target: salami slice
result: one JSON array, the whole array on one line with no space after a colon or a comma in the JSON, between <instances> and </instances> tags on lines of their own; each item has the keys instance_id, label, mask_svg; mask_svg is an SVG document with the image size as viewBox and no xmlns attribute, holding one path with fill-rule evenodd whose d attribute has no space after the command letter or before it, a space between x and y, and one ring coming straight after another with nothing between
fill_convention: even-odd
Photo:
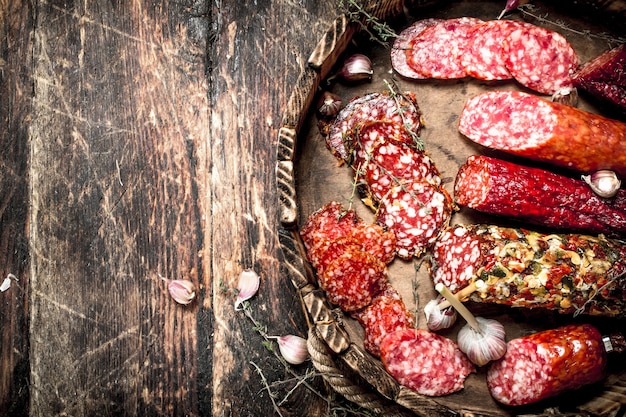
<instances>
[{"instance_id":1,"label":"salami slice","mask_svg":"<svg viewBox=\"0 0 626 417\"><path fill-rule=\"evenodd\" d=\"M386 370L401 384L423 395L430 396L442 396L461 390L468 375L475 370L474 366L453 341L431 332L419 329L402 329L389 334L383 339L380 346L381 354L381 360Z\"/></svg>"},{"instance_id":2,"label":"salami slice","mask_svg":"<svg viewBox=\"0 0 626 417\"><path fill-rule=\"evenodd\" d=\"M575 51L566 39L556 32L537 26L526 25L512 31L503 42L503 49L508 70L519 83L539 93L551 95L563 88L572 86L572 76L579 64L579 60Z\"/></svg>"},{"instance_id":3,"label":"salami slice","mask_svg":"<svg viewBox=\"0 0 626 417\"><path fill-rule=\"evenodd\" d=\"M408 93L391 95L384 93L371 93L351 100L339 113L330 126L326 140L327 146L336 157L343 160L347 160L355 140L355 133L358 133L358 128L367 123L378 121L389 121L405 127L410 132L414 132L417 137L421 126L421 114L413 95Z\"/></svg>"},{"instance_id":4,"label":"salami slice","mask_svg":"<svg viewBox=\"0 0 626 417\"><path fill-rule=\"evenodd\" d=\"M356 225L362 223L362 221L355 211L345 209L338 201L331 201L310 215L305 223L300 229L300 233L307 252L310 252L315 247L321 243L335 240L339 237L348 235Z\"/></svg>"},{"instance_id":5,"label":"salami slice","mask_svg":"<svg viewBox=\"0 0 626 417\"><path fill-rule=\"evenodd\" d=\"M312 250L307 252L310 263L316 270L318 275L321 275L329 264L348 250L356 249L361 250L362 248L362 242L355 239L352 235L352 231L351 230L347 236L341 236L332 240L325 240L316 245ZM355 230L359 226L355 226Z\"/></svg>"},{"instance_id":6,"label":"salami slice","mask_svg":"<svg viewBox=\"0 0 626 417\"><path fill-rule=\"evenodd\" d=\"M447 19L425 29L410 42L407 62L414 71L426 78L449 79L462 78L467 75L461 61L461 57L468 39L469 30L475 25L483 22L479 19L468 17L452 19Z\"/></svg>"},{"instance_id":7,"label":"salami slice","mask_svg":"<svg viewBox=\"0 0 626 417\"><path fill-rule=\"evenodd\" d=\"M404 77L412 79L423 79L425 77L410 67L407 61L407 55L410 55L410 45L412 40L424 30L429 27L441 22L441 19L431 18L417 21L407 28L402 31L396 38L391 50L391 60L392 68L399 74Z\"/></svg>"},{"instance_id":8,"label":"salami slice","mask_svg":"<svg viewBox=\"0 0 626 417\"><path fill-rule=\"evenodd\" d=\"M374 356L380 357L380 344L383 338L387 335L401 329L413 328L414 320L412 314L408 311L401 297L393 287L388 286L382 293L375 297L371 304L352 315L358 320L365 330L364 346L366 350Z\"/></svg>"},{"instance_id":9,"label":"salami slice","mask_svg":"<svg viewBox=\"0 0 626 417\"><path fill-rule=\"evenodd\" d=\"M595 234L601 233L615 236L626 235L626 190L620 190L614 198L608 199L597 196L585 182L540 169L527 167L490 157L472 155L459 170L455 180L454 195L457 204L491 214L511 217L531 223L559 229L577 230Z\"/></svg>"},{"instance_id":10,"label":"salami slice","mask_svg":"<svg viewBox=\"0 0 626 417\"><path fill-rule=\"evenodd\" d=\"M359 243L361 249L369 253L386 264L390 263L395 257L396 240L395 236L392 232L384 230L379 224L361 224L354 228L349 235L350 239Z\"/></svg>"},{"instance_id":11,"label":"salami slice","mask_svg":"<svg viewBox=\"0 0 626 417\"><path fill-rule=\"evenodd\" d=\"M579 388L585 385L594 383L603 379L607 361L601 335L595 327L585 324L581 325L570 325L511 340L508 344L506 353L502 359L492 364L487 373L487 382L491 395L499 402L506 405L516 406L534 403L546 398L552 397L565 391Z\"/></svg>"},{"instance_id":12,"label":"salami slice","mask_svg":"<svg viewBox=\"0 0 626 417\"><path fill-rule=\"evenodd\" d=\"M615 170L619 175L626 177L626 123L621 122L583 111L567 105L548 101L532 95L513 91L492 91L477 95L467 101L459 118L459 131L473 141L483 146L578 171L590 173L603 169Z\"/></svg>"},{"instance_id":13,"label":"salami slice","mask_svg":"<svg viewBox=\"0 0 626 417\"><path fill-rule=\"evenodd\" d=\"M579 313L618 317L626 316L626 245L623 241L609 239L602 235L594 236L575 234L544 234L527 230L485 225L456 225L442 233L443 238L433 246L431 262L431 276L435 285L441 282L456 292L462 291L460 298L480 302L502 304L515 307L551 309L566 314Z\"/></svg>"},{"instance_id":14,"label":"salami slice","mask_svg":"<svg viewBox=\"0 0 626 417\"><path fill-rule=\"evenodd\" d=\"M448 224L452 213L452 200L445 190L421 181L413 181L393 188L381 202L381 206L377 218L377 222L395 234L397 241L397 255L404 259L409 259L414 256L419 257L435 242L442 228Z\"/></svg>"},{"instance_id":15,"label":"salami slice","mask_svg":"<svg viewBox=\"0 0 626 417\"><path fill-rule=\"evenodd\" d=\"M370 254L358 249L349 249L330 263L324 270L323 274L318 277L321 287L325 289L329 301L338 306L345 312L351 312L365 307L371 303L374 297L382 291L387 285L387 271L384 263Z\"/></svg>"},{"instance_id":16,"label":"salami slice","mask_svg":"<svg viewBox=\"0 0 626 417\"><path fill-rule=\"evenodd\" d=\"M403 124L396 121L374 121L362 125L352 136L351 150L353 148L352 166L358 173L369 161L373 153L373 148L381 143L392 143L398 146L406 145L405 146L416 150L420 149L421 145L414 131L409 131Z\"/></svg>"},{"instance_id":17,"label":"salami slice","mask_svg":"<svg viewBox=\"0 0 626 417\"><path fill-rule=\"evenodd\" d=\"M517 21L507 20L493 20L472 26L468 31L468 39L465 47L464 52L461 56L461 63L467 74L472 77L483 80L504 80L511 79L512 76L506 65L506 59L504 53L502 44L512 31L521 27L529 24Z\"/></svg>"}]
</instances>

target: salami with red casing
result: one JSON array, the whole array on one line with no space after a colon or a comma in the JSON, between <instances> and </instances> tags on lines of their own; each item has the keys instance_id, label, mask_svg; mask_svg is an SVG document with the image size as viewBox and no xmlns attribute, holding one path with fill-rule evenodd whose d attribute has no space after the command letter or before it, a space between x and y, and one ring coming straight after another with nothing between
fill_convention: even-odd
<instances>
[{"instance_id":1,"label":"salami with red casing","mask_svg":"<svg viewBox=\"0 0 626 417\"><path fill-rule=\"evenodd\" d=\"M492 91L477 95L466 102L459 119L459 131L473 141L486 147L535 160L586 173L590 173L603 169L616 171L621 177L626 177L626 123L610 119L563 104L548 101L532 95L513 91Z\"/></svg>"},{"instance_id":2,"label":"salami with red casing","mask_svg":"<svg viewBox=\"0 0 626 417\"><path fill-rule=\"evenodd\" d=\"M487 382L491 395L499 402L506 405L517 406L533 403L559 394L565 391L579 388L585 385L594 383L603 379L607 361L601 335L594 326L584 325L570 325L511 340L507 346L507 351L503 358L490 366L487 373Z\"/></svg>"}]
</instances>

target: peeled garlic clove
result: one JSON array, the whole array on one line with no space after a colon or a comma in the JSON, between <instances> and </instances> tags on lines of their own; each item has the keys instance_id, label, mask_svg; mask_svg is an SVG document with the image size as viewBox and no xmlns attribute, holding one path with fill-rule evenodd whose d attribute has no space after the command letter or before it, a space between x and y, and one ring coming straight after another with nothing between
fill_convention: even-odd
<instances>
[{"instance_id":1,"label":"peeled garlic clove","mask_svg":"<svg viewBox=\"0 0 626 417\"><path fill-rule=\"evenodd\" d=\"M451 327L455 323L457 316L456 311L451 307L440 309L439 305L442 301L442 297L438 297L428 302L424 308L424 312L427 322L427 326L431 331L435 331Z\"/></svg>"},{"instance_id":2,"label":"peeled garlic clove","mask_svg":"<svg viewBox=\"0 0 626 417\"><path fill-rule=\"evenodd\" d=\"M345 60L342 68L338 74L346 81L357 81L368 80L372 78L373 72L371 60L366 56L362 54L353 54Z\"/></svg>"},{"instance_id":3,"label":"peeled garlic clove","mask_svg":"<svg viewBox=\"0 0 626 417\"><path fill-rule=\"evenodd\" d=\"M186 305L190 303L194 300L196 294L195 289L195 285L191 281L185 280L168 280L168 290L170 294L175 301L180 304Z\"/></svg>"},{"instance_id":4,"label":"peeled garlic clove","mask_svg":"<svg viewBox=\"0 0 626 417\"><path fill-rule=\"evenodd\" d=\"M238 294L237 298L235 302L235 310L239 310L243 302L253 297L257 292L259 288L260 282L260 277L255 271L251 270L243 270L240 274L238 284Z\"/></svg>"},{"instance_id":5,"label":"peeled garlic clove","mask_svg":"<svg viewBox=\"0 0 626 417\"><path fill-rule=\"evenodd\" d=\"M324 91L321 95L318 101L317 106L317 110L319 115L326 118L330 118L336 116L340 109L342 103L341 98L337 95L328 91Z\"/></svg>"},{"instance_id":6,"label":"peeled garlic clove","mask_svg":"<svg viewBox=\"0 0 626 417\"><path fill-rule=\"evenodd\" d=\"M276 338L279 346L279 350L284 359L289 363L294 365L298 365L304 362L308 357L307 340L301 337L292 335L288 335L282 336Z\"/></svg>"},{"instance_id":7,"label":"peeled garlic clove","mask_svg":"<svg viewBox=\"0 0 626 417\"><path fill-rule=\"evenodd\" d=\"M608 170L600 170L590 175L582 175L582 180L586 182L595 193L600 196L606 198L610 198L616 195L621 186L621 182L614 171Z\"/></svg>"},{"instance_id":8,"label":"peeled garlic clove","mask_svg":"<svg viewBox=\"0 0 626 417\"><path fill-rule=\"evenodd\" d=\"M461 351L465 353L470 361L481 367L491 361L499 359L506 353L507 347L505 339L505 333L503 325L498 321L481 317L474 317L479 324L479 331L468 325L464 326L459 332L457 338L457 343Z\"/></svg>"}]
</instances>

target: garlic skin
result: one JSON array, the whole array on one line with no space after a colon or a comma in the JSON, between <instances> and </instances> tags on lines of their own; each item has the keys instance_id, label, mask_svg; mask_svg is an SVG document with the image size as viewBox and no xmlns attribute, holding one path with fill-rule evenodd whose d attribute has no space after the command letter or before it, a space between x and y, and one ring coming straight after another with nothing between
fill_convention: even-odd
<instances>
[{"instance_id":1,"label":"garlic skin","mask_svg":"<svg viewBox=\"0 0 626 417\"><path fill-rule=\"evenodd\" d=\"M183 305L187 305L191 303L195 298L196 294L195 285L191 281L187 280L168 280L168 290L172 298L178 303Z\"/></svg>"},{"instance_id":2,"label":"garlic skin","mask_svg":"<svg viewBox=\"0 0 626 417\"><path fill-rule=\"evenodd\" d=\"M234 305L236 311L241 310L243 302L253 297L258 291L260 283L260 278L258 274L252 270L248 269L244 270L240 273L238 284L238 295Z\"/></svg>"},{"instance_id":3,"label":"garlic skin","mask_svg":"<svg viewBox=\"0 0 626 417\"><path fill-rule=\"evenodd\" d=\"M321 95L317 103L317 111L320 116L326 118L331 118L337 115L341 107L342 102L341 97L335 94L328 91L324 91Z\"/></svg>"},{"instance_id":4,"label":"garlic skin","mask_svg":"<svg viewBox=\"0 0 626 417\"><path fill-rule=\"evenodd\" d=\"M343 80L351 82L367 80L371 80L373 73L371 60L366 56L362 54L353 54L345 60L342 68L339 73L339 74Z\"/></svg>"},{"instance_id":5,"label":"garlic skin","mask_svg":"<svg viewBox=\"0 0 626 417\"><path fill-rule=\"evenodd\" d=\"M608 170L600 170L590 175L582 175L582 180L587 183L594 192L601 197L610 198L617 194L621 186L621 182L614 171Z\"/></svg>"},{"instance_id":6,"label":"garlic skin","mask_svg":"<svg viewBox=\"0 0 626 417\"><path fill-rule=\"evenodd\" d=\"M301 337L292 335L288 335L284 336L276 337L280 352L283 358L289 363L293 365L297 365L301 364L308 359L307 340Z\"/></svg>"},{"instance_id":7,"label":"garlic skin","mask_svg":"<svg viewBox=\"0 0 626 417\"><path fill-rule=\"evenodd\" d=\"M506 353L507 347L505 339L505 331L503 325L498 321L481 317L476 317L476 320L479 324L480 330L478 331L468 325L464 326L459 332L457 338L457 343L461 351L465 353L470 361L479 366L483 366L491 361L499 359Z\"/></svg>"},{"instance_id":8,"label":"garlic skin","mask_svg":"<svg viewBox=\"0 0 626 417\"><path fill-rule=\"evenodd\" d=\"M565 87L560 89L552 95L551 100L558 103L569 105L569 106L576 107L578 103L578 90L574 87Z\"/></svg>"},{"instance_id":9,"label":"garlic skin","mask_svg":"<svg viewBox=\"0 0 626 417\"><path fill-rule=\"evenodd\" d=\"M446 308L442 310L438 307L442 300L442 297L438 297L428 302L424 308L424 313L426 317L428 330L435 331L448 328L452 326L456 322L457 316L456 310L451 307Z\"/></svg>"}]
</instances>

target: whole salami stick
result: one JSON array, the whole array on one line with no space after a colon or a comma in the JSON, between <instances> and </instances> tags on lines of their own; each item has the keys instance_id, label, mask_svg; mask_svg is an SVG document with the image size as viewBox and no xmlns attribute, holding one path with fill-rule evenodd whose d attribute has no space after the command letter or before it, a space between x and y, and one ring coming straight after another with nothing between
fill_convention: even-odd
<instances>
[{"instance_id":1,"label":"whole salami stick","mask_svg":"<svg viewBox=\"0 0 626 417\"><path fill-rule=\"evenodd\" d=\"M582 231L594 234L602 233L612 236L626 235L626 190L620 190L616 196L610 199L600 197L593 192L585 182L540 169L527 167L491 157L471 155L459 170L455 181L454 196L457 203L485 213L513 217L531 223L555 228Z\"/></svg>"},{"instance_id":2,"label":"whole salami stick","mask_svg":"<svg viewBox=\"0 0 626 417\"><path fill-rule=\"evenodd\" d=\"M621 176L626 178L626 124L578 109L564 104L548 101L532 95L514 91L493 91L477 95L466 102L459 119L459 131L473 141L486 147L581 172L590 173L603 169L613 170Z\"/></svg>"},{"instance_id":3,"label":"whole salami stick","mask_svg":"<svg viewBox=\"0 0 626 417\"><path fill-rule=\"evenodd\" d=\"M445 230L433 248L430 268L431 276L435 285L441 282L463 300L494 303L518 307L550 309L565 313L626 317L626 243L606 238L601 235L597 237L577 234L542 234L526 230L486 225L454 225Z\"/></svg>"},{"instance_id":4,"label":"whole salami stick","mask_svg":"<svg viewBox=\"0 0 626 417\"><path fill-rule=\"evenodd\" d=\"M587 324L581 325L569 325L541 332L511 340L508 344L505 356L500 361L492 363L487 373L487 382L491 395L502 404L516 406L533 403L559 394L565 391L579 388L585 385L597 382L604 378L607 358L602 336L596 328Z\"/></svg>"}]
</instances>

